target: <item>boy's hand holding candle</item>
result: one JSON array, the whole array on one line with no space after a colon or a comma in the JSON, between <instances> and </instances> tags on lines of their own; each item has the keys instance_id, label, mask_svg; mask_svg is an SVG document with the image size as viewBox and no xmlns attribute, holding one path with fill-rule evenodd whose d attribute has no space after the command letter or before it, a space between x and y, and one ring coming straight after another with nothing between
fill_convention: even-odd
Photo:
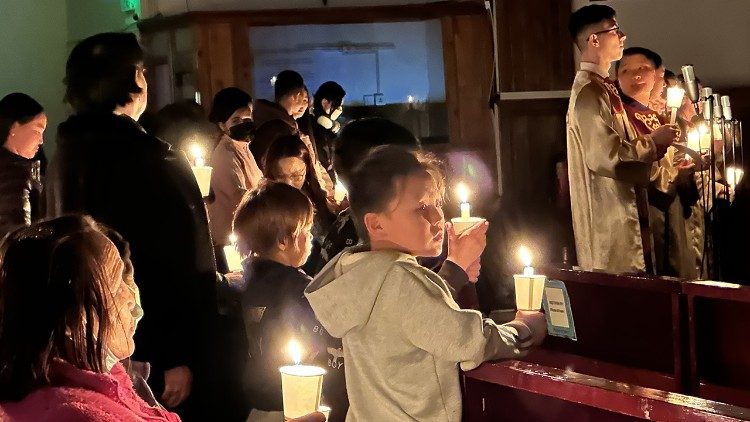
<instances>
[{"instance_id":1,"label":"boy's hand holding candle","mask_svg":"<svg viewBox=\"0 0 750 422\"><path fill-rule=\"evenodd\" d=\"M448 246L448 254L446 259L454 263L463 269L469 276L470 281L474 282L477 280L479 261L480 257L486 246L486 235L489 225L486 221L482 221L460 234L457 233L453 224L447 224ZM476 275L470 273L477 273Z\"/></svg>"}]
</instances>

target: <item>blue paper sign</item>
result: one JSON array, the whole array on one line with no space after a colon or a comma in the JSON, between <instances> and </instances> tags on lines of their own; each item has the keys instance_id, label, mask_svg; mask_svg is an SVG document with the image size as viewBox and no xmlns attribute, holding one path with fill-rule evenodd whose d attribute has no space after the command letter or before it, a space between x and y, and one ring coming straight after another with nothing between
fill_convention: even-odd
<instances>
[{"instance_id":1,"label":"blue paper sign","mask_svg":"<svg viewBox=\"0 0 750 422\"><path fill-rule=\"evenodd\" d=\"M553 336L567 338L577 341L575 326L568 293L565 285L562 281L556 280L547 280L545 286L543 304L548 327L548 334Z\"/></svg>"}]
</instances>

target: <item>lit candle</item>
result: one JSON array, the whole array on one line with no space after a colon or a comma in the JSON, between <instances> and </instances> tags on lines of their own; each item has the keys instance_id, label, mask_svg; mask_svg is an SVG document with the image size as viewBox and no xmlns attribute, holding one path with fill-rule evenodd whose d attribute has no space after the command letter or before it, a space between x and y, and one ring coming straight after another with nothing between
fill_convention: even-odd
<instances>
[{"instance_id":1,"label":"lit candle","mask_svg":"<svg viewBox=\"0 0 750 422\"><path fill-rule=\"evenodd\" d=\"M199 187L202 196L205 197L209 195L210 187L210 183L212 171L212 167L205 165L205 161L203 155L203 149L198 144L194 143L190 148L194 161L194 165L191 167Z\"/></svg>"},{"instance_id":2,"label":"lit candle","mask_svg":"<svg viewBox=\"0 0 750 422\"><path fill-rule=\"evenodd\" d=\"M524 266L523 274L518 274L514 275L516 301L517 309L527 311L539 311L542 306L542 300L546 278L544 275L535 275L532 265L532 260L530 251L525 247L521 247L519 251L519 256Z\"/></svg>"},{"instance_id":3,"label":"lit candle","mask_svg":"<svg viewBox=\"0 0 750 422\"><path fill-rule=\"evenodd\" d=\"M696 129L690 129L687 134L687 148L698 153L700 152L700 132ZM685 152L685 160L692 163L692 157Z\"/></svg>"},{"instance_id":4,"label":"lit candle","mask_svg":"<svg viewBox=\"0 0 750 422\"><path fill-rule=\"evenodd\" d=\"M288 345L288 349L294 363L294 365L286 366L280 368L282 383L282 390L283 410L285 419L291 419L301 417L317 411L321 408L320 403L322 388L323 376L326 370L315 366L301 365L302 352L300 346L296 341L292 340Z\"/></svg>"},{"instance_id":5,"label":"lit candle","mask_svg":"<svg viewBox=\"0 0 750 422\"><path fill-rule=\"evenodd\" d=\"M233 232L229 237L229 244L223 247L223 250L229 271L232 272L239 272L243 270L242 263L242 258L237 248L237 237Z\"/></svg>"},{"instance_id":6,"label":"lit candle","mask_svg":"<svg viewBox=\"0 0 750 422\"><path fill-rule=\"evenodd\" d=\"M457 234L460 234L480 222L484 222L484 219L479 217L472 217L470 205L468 201L469 195L469 188L463 183L459 183L456 188L456 193L460 203L460 217L451 219L454 229Z\"/></svg>"},{"instance_id":7,"label":"lit candle","mask_svg":"<svg viewBox=\"0 0 750 422\"><path fill-rule=\"evenodd\" d=\"M671 116L670 123L675 125L678 110L681 106L685 93L684 89L676 86L667 88L667 107L671 107Z\"/></svg>"},{"instance_id":8,"label":"lit candle","mask_svg":"<svg viewBox=\"0 0 750 422\"><path fill-rule=\"evenodd\" d=\"M468 201L469 194L468 189L465 184L461 183L457 187L457 195L460 201L460 213L461 219L470 219L470 205Z\"/></svg>"},{"instance_id":9,"label":"lit candle","mask_svg":"<svg viewBox=\"0 0 750 422\"><path fill-rule=\"evenodd\" d=\"M711 146L712 141L711 136L711 132L706 124L699 124L700 139L699 144L701 152L705 152L709 150Z\"/></svg>"},{"instance_id":10,"label":"lit candle","mask_svg":"<svg viewBox=\"0 0 750 422\"><path fill-rule=\"evenodd\" d=\"M744 174L744 172L742 169L734 167L726 167L726 176L727 184L729 185L730 189L734 190L741 180Z\"/></svg>"},{"instance_id":11,"label":"lit candle","mask_svg":"<svg viewBox=\"0 0 750 422\"><path fill-rule=\"evenodd\" d=\"M348 193L347 189L345 187L340 180L337 180L337 181L334 188L334 199L336 202L340 204L346 197Z\"/></svg>"}]
</instances>

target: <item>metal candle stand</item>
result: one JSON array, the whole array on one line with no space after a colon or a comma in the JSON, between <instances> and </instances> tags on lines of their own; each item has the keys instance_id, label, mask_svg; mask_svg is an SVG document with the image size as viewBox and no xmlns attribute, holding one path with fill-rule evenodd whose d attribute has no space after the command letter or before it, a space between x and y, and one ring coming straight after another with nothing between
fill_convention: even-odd
<instances>
[{"instance_id":1,"label":"metal candle stand","mask_svg":"<svg viewBox=\"0 0 750 422\"><path fill-rule=\"evenodd\" d=\"M700 96L693 94L691 98L697 115L702 115L698 104L703 99L703 119L709 130L711 142L709 152L708 187L705 178L705 172L701 170L701 197L703 201L704 220L705 224L704 235L704 247L701 259L701 275L705 274L707 278L715 280L722 280L722 258L726 233L722 224L721 207L716 189L717 177L717 159L714 145L717 140L714 124L718 126L723 141L722 150L722 159L723 175L726 183L727 173L727 140L731 138L731 158L734 169L744 170L744 151L742 139L742 123L738 120L732 118L729 98L714 94L710 88L703 88L700 92ZM683 75L687 84L691 81L695 84L692 66L683 66ZM727 201L731 201L730 185L725 183L726 188L724 197ZM686 87L688 92L696 92L695 88ZM739 181L735 174L734 185ZM685 67L690 67L687 73Z\"/></svg>"}]
</instances>

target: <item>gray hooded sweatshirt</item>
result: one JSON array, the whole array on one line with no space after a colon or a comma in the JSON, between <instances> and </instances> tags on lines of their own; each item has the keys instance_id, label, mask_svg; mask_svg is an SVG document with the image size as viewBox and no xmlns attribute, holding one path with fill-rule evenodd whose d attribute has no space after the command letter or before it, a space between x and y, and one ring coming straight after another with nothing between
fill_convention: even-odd
<instances>
[{"instance_id":1,"label":"gray hooded sweatshirt","mask_svg":"<svg viewBox=\"0 0 750 422\"><path fill-rule=\"evenodd\" d=\"M497 325L474 310L462 310L454 301L444 280L433 272L419 265L413 256L392 250L372 251L356 247L346 249L325 266L307 287L305 293L318 319L332 336L342 338L346 371L346 383L350 404L346 421L460 421L462 404L458 369L471 370L487 360L522 357L527 344L519 341L519 331L528 334L528 327L514 322L504 325Z\"/></svg>"}]
</instances>

